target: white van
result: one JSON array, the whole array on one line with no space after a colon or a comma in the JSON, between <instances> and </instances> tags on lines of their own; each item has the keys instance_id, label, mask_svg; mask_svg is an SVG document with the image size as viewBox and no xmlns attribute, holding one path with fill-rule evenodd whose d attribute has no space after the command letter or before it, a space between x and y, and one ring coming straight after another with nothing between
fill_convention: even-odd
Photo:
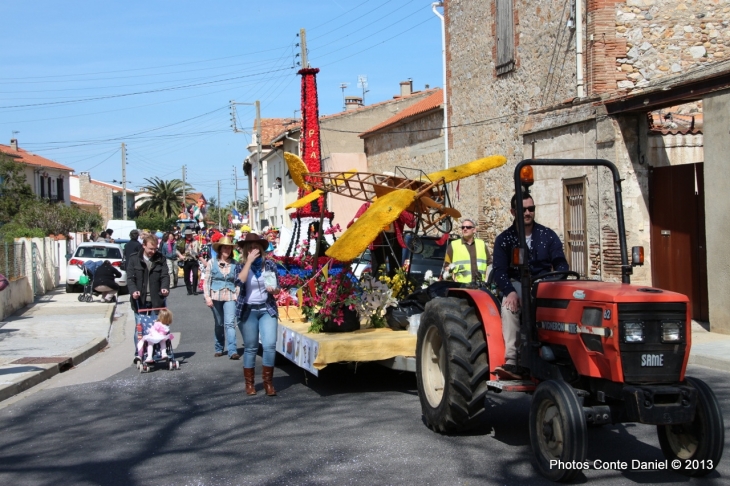
<instances>
[{"instance_id":1,"label":"white van","mask_svg":"<svg viewBox=\"0 0 730 486\"><path fill-rule=\"evenodd\" d=\"M135 220L109 220L103 230L109 229L113 230L112 238L116 240L117 239L129 239L129 234L132 230L137 229Z\"/></svg>"}]
</instances>

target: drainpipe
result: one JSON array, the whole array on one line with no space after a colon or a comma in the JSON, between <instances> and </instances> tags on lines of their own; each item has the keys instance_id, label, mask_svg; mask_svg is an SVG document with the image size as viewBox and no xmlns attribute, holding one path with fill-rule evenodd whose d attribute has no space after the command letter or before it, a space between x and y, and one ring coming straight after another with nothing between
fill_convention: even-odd
<instances>
[{"instance_id":1,"label":"drainpipe","mask_svg":"<svg viewBox=\"0 0 730 486\"><path fill-rule=\"evenodd\" d=\"M583 54L583 25L582 21L583 11L583 0L575 0L576 43L576 64L577 97L582 98L585 96L584 91Z\"/></svg>"},{"instance_id":2,"label":"drainpipe","mask_svg":"<svg viewBox=\"0 0 730 486\"><path fill-rule=\"evenodd\" d=\"M438 16L441 22L442 50L443 78L443 102L444 120L443 125L445 145L444 154L445 152L445 169L449 169L449 149L448 112L447 95L446 56L445 33L445 23L444 16L435 9L438 7L444 8L443 0L441 1L432 3L432 9L435 15Z\"/></svg>"}]
</instances>

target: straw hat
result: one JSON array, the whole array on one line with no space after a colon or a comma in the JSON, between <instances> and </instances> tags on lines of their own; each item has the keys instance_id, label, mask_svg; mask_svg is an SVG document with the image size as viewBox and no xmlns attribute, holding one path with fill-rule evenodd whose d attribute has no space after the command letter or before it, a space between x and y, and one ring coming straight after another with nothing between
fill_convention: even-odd
<instances>
[{"instance_id":1,"label":"straw hat","mask_svg":"<svg viewBox=\"0 0 730 486\"><path fill-rule=\"evenodd\" d=\"M247 233L244 238L238 240L238 246L243 247L249 243L254 243L260 246L261 254L264 255L269 245L268 240L255 233Z\"/></svg>"},{"instance_id":2,"label":"straw hat","mask_svg":"<svg viewBox=\"0 0 730 486\"><path fill-rule=\"evenodd\" d=\"M212 244L213 250L217 253L221 252L219 250L221 246L230 246L231 248L235 245L231 238L227 237L225 237L221 238Z\"/></svg>"}]
</instances>

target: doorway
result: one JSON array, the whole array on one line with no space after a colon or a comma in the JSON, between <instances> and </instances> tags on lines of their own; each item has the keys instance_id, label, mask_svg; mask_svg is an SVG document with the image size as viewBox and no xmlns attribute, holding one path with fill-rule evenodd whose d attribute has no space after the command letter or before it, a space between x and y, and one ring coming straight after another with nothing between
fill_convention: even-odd
<instances>
[{"instance_id":1,"label":"doorway","mask_svg":"<svg viewBox=\"0 0 730 486\"><path fill-rule=\"evenodd\" d=\"M651 168L649 178L650 190L651 245L653 286L659 288L685 294L690 300L692 318L701 321L709 321L707 289L707 273L705 233L704 188L703 163Z\"/></svg>"}]
</instances>

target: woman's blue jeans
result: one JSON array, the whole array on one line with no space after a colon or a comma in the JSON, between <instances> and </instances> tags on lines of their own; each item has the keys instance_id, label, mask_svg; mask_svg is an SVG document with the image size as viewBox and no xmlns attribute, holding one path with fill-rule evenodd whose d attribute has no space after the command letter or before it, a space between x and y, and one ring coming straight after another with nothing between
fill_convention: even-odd
<instances>
[{"instance_id":1,"label":"woman's blue jeans","mask_svg":"<svg viewBox=\"0 0 730 486\"><path fill-rule=\"evenodd\" d=\"M242 333L244 341L244 368L254 368L259 344L259 335L263 349L263 366L273 367L275 363L276 349L277 318L271 316L266 309L251 309L246 319L242 321Z\"/></svg>"},{"instance_id":2,"label":"woman's blue jeans","mask_svg":"<svg viewBox=\"0 0 730 486\"><path fill-rule=\"evenodd\" d=\"M236 301L219 301L213 300L213 305L212 310L215 322L215 353L222 353L227 342L227 353L229 357L237 353L236 338Z\"/></svg>"}]
</instances>

